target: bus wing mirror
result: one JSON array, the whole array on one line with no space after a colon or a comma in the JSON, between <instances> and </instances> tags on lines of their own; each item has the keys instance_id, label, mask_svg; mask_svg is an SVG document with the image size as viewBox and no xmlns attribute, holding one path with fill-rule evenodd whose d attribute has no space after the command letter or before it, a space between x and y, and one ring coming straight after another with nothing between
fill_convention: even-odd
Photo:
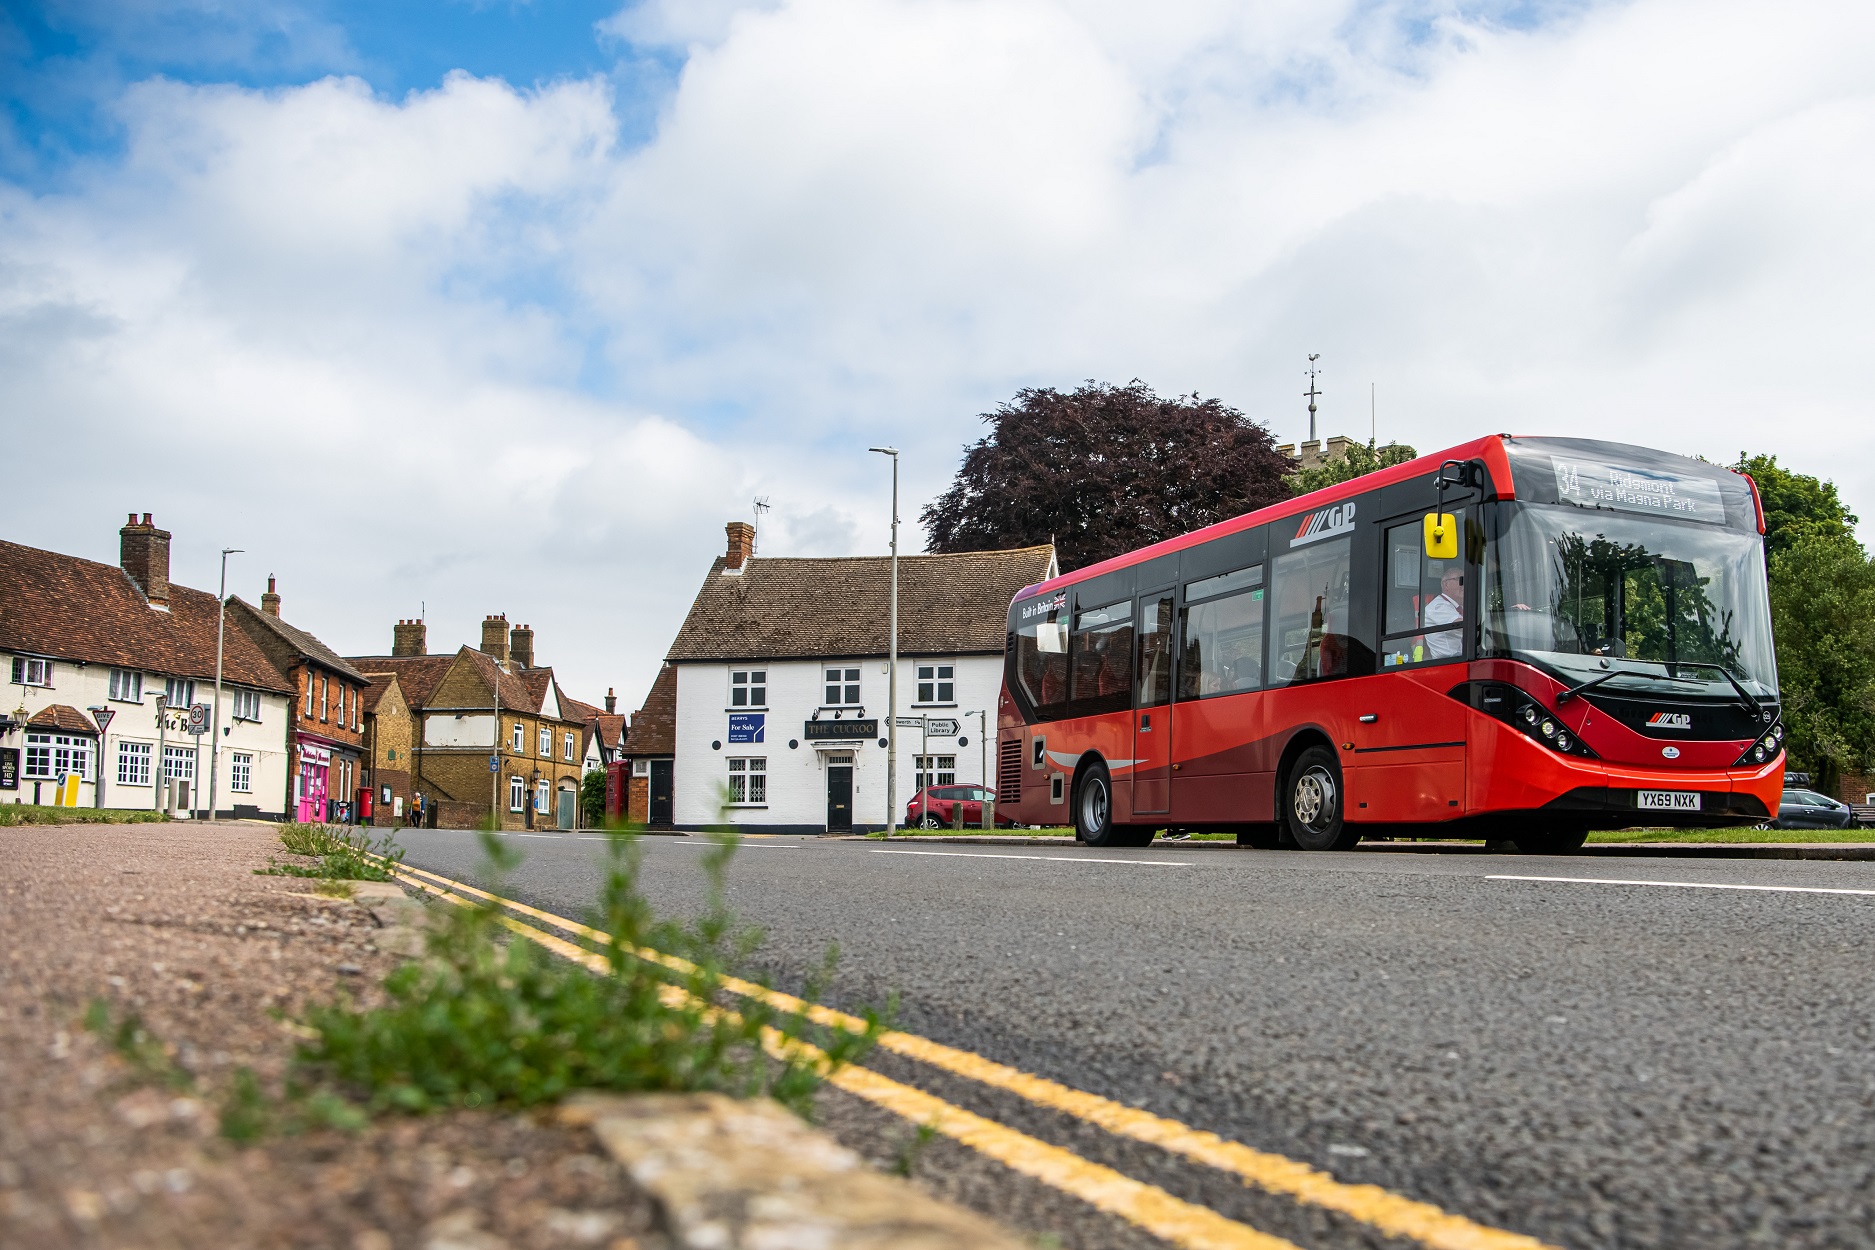
<instances>
[{"instance_id":1,"label":"bus wing mirror","mask_svg":"<svg viewBox=\"0 0 1875 1250\"><path fill-rule=\"evenodd\" d=\"M1456 521L1454 514L1436 512L1426 514L1423 519L1423 547L1426 559L1451 560L1458 557L1458 537Z\"/></svg>"}]
</instances>

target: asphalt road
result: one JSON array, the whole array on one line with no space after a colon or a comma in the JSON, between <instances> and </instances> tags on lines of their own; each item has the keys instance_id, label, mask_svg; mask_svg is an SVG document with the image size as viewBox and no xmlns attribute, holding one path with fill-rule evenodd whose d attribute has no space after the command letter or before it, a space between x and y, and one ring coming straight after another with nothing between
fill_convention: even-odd
<instances>
[{"instance_id":1,"label":"asphalt road","mask_svg":"<svg viewBox=\"0 0 1875 1250\"><path fill-rule=\"evenodd\" d=\"M848 1008L898 995L898 1027L1017 1067L1499 1227L1568 1247L1869 1246L1875 1242L1875 864L1214 851L1171 846L1105 851L779 839L746 841L729 871L731 905L768 934L757 962L791 988L837 943L842 962L822 1000ZM1308 1248L1391 1244L1360 1224L1249 1190L1238 1180L890 1055L868 1066ZM1159 1245L1113 1218L1093 1215L948 1143L920 1161L921 1175L997 1215L1079 1247ZM581 916L594 900L602 842L586 838L510 837L526 856L502 892L562 915ZM660 909L685 913L701 905L700 839L645 838L644 889ZM481 878L475 834L407 830L407 863L466 880ZM1500 880L1505 875L1866 890L1870 895ZM888 1132L853 1115L833 1127L856 1138Z\"/></svg>"}]
</instances>

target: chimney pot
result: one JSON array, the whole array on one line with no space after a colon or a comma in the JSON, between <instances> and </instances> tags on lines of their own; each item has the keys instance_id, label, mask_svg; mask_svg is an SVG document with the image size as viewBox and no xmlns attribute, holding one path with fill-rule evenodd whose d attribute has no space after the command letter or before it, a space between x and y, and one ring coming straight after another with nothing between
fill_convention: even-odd
<instances>
[{"instance_id":1,"label":"chimney pot","mask_svg":"<svg viewBox=\"0 0 1875 1250\"><path fill-rule=\"evenodd\" d=\"M145 513L141 524L136 523L135 514L130 513L130 522L120 530L120 565L138 586L152 606L167 607L169 601L170 533L153 528L149 513Z\"/></svg>"},{"instance_id":2,"label":"chimney pot","mask_svg":"<svg viewBox=\"0 0 1875 1250\"><path fill-rule=\"evenodd\" d=\"M614 688L608 688L604 701L604 705L605 711L608 715L615 714L616 708L616 697Z\"/></svg>"},{"instance_id":3,"label":"chimney pot","mask_svg":"<svg viewBox=\"0 0 1875 1250\"><path fill-rule=\"evenodd\" d=\"M508 632L505 614L489 614L485 619L482 628L482 636L479 650L491 656L498 662L504 662L508 656Z\"/></svg>"}]
</instances>

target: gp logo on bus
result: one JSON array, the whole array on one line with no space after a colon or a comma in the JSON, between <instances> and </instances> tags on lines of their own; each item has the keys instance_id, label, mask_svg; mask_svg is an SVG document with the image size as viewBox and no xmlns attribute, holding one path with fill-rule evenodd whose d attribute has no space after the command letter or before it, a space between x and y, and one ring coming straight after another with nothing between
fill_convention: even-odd
<instances>
[{"instance_id":1,"label":"gp logo on bus","mask_svg":"<svg viewBox=\"0 0 1875 1250\"><path fill-rule=\"evenodd\" d=\"M1660 711L1653 714L1647 722L1648 729L1685 730L1690 728L1690 714Z\"/></svg>"},{"instance_id":2,"label":"gp logo on bus","mask_svg":"<svg viewBox=\"0 0 1875 1250\"><path fill-rule=\"evenodd\" d=\"M1352 501L1316 512L1304 519L1290 543L1291 548L1340 534L1350 532L1354 529L1356 508L1355 502Z\"/></svg>"}]
</instances>

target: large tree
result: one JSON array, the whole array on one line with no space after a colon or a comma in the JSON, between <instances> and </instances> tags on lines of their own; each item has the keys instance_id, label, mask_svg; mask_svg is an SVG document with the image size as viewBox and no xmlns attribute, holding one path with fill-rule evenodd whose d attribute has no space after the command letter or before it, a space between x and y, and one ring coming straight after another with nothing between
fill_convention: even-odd
<instances>
[{"instance_id":1,"label":"large tree","mask_svg":"<svg viewBox=\"0 0 1875 1250\"><path fill-rule=\"evenodd\" d=\"M1217 400L1192 395L1163 399L1138 380L1119 387L1090 381L1067 394L1052 388L1027 388L982 418L992 430L968 449L951 487L921 512L931 552L946 553L1054 542L1062 569L1079 567L1288 498L1289 462L1277 452L1267 429Z\"/></svg>"},{"instance_id":2,"label":"large tree","mask_svg":"<svg viewBox=\"0 0 1875 1250\"><path fill-rule=\"evenodd\" d=\"M1768 560L1804 534L1833 538L1853 537L1853 528L1859 520L1839 497L1834 483L1794 472L1778 464L1775 456L1765 455L1746 456L1742 451L1733 469L1750 475L1757 485L1766 520L1766 552Z\"/></svg>"},{"instance_id":3,"label":"large tree","mask_svg":"<svg viewBox=\"0 0 1875 1250\"><path fill-rule=\"evenodd\" d=\"M1402 464L1417 458L1418 454L1412 446L1395 443L1375 447L1371 442L1365 445L1354 443L1348 444L1345 457L1325 461L1315 467L1297 470L1290 479L1290 487L1294 494L1299 495L1340 483L1393 465Z\"/></svg>"}]
</instances>

